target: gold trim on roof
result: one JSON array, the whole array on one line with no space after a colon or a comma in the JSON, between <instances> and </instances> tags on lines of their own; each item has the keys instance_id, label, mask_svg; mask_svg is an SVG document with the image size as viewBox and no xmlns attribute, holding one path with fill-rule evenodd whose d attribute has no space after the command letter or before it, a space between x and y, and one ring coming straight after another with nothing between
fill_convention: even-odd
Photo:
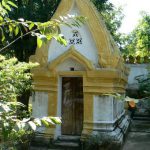
<instances>
[{"instance_id":1,"label":"gold trim on roof","mask_svg":"<svg viewBox=\"0 0 150 150\"><path fill-rule=\"evenodd\" d=\"M77 61L79 63L84 66L86 70L94 70L94 68L92 62L85 57L76 50L75 50L74 46L71 46L69 50L68 50L64 53L48 64L48 67L50 71L54 71L58 65L65 61L66 59L70 58Z\"/></svg>"}]
</instances>

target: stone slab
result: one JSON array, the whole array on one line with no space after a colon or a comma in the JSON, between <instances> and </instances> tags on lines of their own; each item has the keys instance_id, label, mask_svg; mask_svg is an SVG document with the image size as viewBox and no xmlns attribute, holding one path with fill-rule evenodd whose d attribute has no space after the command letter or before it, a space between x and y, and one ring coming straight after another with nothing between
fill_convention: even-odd
<instances>
[{"instance_id":1,"label":"stone slab","mask_svg":"<svg viewBox=\"0 0 150 150\"><path fill-rule=\"evenodd\" d=\"M139 120L133 120L131 124L131 128L130 131L133 132L149 132L150 134L150 121L147 121L143 120L145 121Z\"/></svg>"},{"instance_id":2,"label":"stone slab","mask_svg":"<svg viewBox=\"0 0 150 150\"><path fill-rule=\"evenodd\" d=\"M122 150L135 150L133 149L140 150L150 150L150 133L144 132L130 132L124 145Z\"/></svg>"}]
</instances>

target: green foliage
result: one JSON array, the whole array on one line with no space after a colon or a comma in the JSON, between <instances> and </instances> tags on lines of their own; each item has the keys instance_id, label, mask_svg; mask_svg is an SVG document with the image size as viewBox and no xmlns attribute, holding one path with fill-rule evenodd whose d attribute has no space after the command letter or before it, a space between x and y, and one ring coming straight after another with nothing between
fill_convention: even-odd
<instances>
[{"instance_id":1,"label":"green foliage","mask_svg":"<svg viewBox=\"0 0 150 150\"><path fill-rule=\"evenodd\" d=\"M118 8L116 7L111 3L107 0L101 0L103 1L95 0L91 0L96 7L98 11L99 11L103 18L105 22L107 28L120 48L121 50L122 46L122 34L118 31L121 25L122 21L122 20L124 16L122 12L122 7L118 7Z\"/></svg>"},{"instance_id":2,"label":"green foliage","mask_svg":"<svg viewBox=\"0 0 150 150\"><path fill-rule=\"evenodd\" d=\"M113 7L113 9L108 12L106 11L102 12L102 15L105 21L107 27L109 31L120 48L122 47L122 43L121 38L122 38L122 34L118 31L121 26L122 22L122 20L124 16L122 13L122 9L120 6L119 8Z\"/></svg>"},{"instance_id":3,"label":"green foliage","mask_svg":"<svg viewBox=\"0 0 150 150\"><path fill-rule=\"evenodd\" d=\"M35 130L40 126L44 126L48 127L53 124L53 125L62 123L61 122L60 119L56 117L52 117L34 118L33 117L29 118L19 119L19 116L22 114L17 114L16 110L17 110L18 107L22 107L23 105L22 103L14 102L6 102L1 100L0 103L0 118L1 122L0 127L2 130L2 144L1 142L0 147L2 150L9 149L11 147L15 148L18 144L21 144L25 142L29 142Z\"/></svg>"},{"instance_id":4,"label":"green foliage","mask_svg":"<svg viewBox=\"0 0 150 150\"><path fill-rule=\"evenodd\" d=\"M0 55L0 99L7 101L16 101L16 98L25 91L31 89L31 73L29 73L29 69L30 69L38 65L39 64L27 63L20 63L16 58L6 59L4 56Z\"/></svg>"},{"instance_id":5,"label":"green foliage","mask_svg":"<svg viewBox=\"0 0 150 150\"><path fill-rule=\"evenodd\" d=\"M60 26L65 25L70 26L68 27L76 26L78 27L85 22L85 17L74 16L70 15L64 17L60 17L60 18L61 19L48 21L43 23L39 22L35 22L26 20L22 18L21 18L17 20L10 19L11 13L15 12L15 9L11 9L7 11L6 10L2 5L0 5L5 13L1 17L2 19L0 23L0 31L1 41L0 48L1 46L0 52L5 54L5 50L11 50L9 54L14 53L18 56L19 60L24 61L28 61L30 55L33 54L33 51L30 52L30 45L33 45L31 44L26 44L20 45L21 41L27 41L24 39L29 39L29 42L34 43L32 42L36 40L30 37L32 36L36 36L37 40L37 44L40 48L42 44L42 43L52 39L53 38L57 40L60 44L62 44L67 45L66 41L60 32ZM13 7L17 5L9 1L9 7L10 3ZM20 42L16 44L16 45L14 44L18 41ZM12 50L15 48L17 51ZM2 4L3 2L5 0L2 0ZM12 47L12 45L14 46L16 47Z\"/></svg>"},{"instance_id":6,"label":"green foliage","mask_svg":"<svg viewBox=\"0 0 150 150\"><path fill-rule=\"evenodd\" d=\"M1 49L0 50L1 53L4 50L19 39L25 36L29 35L36 36L37 38L37 44L40 48L41 47L43 42L46 42L52 39L53 38L58 42L61 44L66 45L67 43L63 36L62 36L60 28L61 25L66 25L70 27L74 26L78 27L85 22L85 18L83 17L73 16L69 15L65 17L63 17L61 16L59 20L54 20L48 21L43 23L39 22L26 21L23 19L18 19L18 21L12 20L10 20L6 22L5 21L1 22L0 26L1 30L1 34L2 38L1 37L1 42L9 42L5 40L9 32L9 36L12 37L16 37L19 33L21 34L19 37L12 41ZM22 30L22 26L26 32L27 33L23 34ZM70 23L68 23L68 20L70 20ZM4 33L5 31L6 35ZM34 28L35 26L35 30Z\"/></svg>"},{"instance_id":7,"label":"green foliage","mask_svg":"<svg viewBox=\"0 0 150 150\"><path fill-rule=\"evenodd\" d=\"M29 69L30 69L37 66L39 64L27 63L20 63L16 58L6 59L4 56L0 55L0 129L2 129L2 140L1 149L6 149L12 147L14 147L20 143L30 140L29 138L34 132L37 128L39 126L44 126L48 127L52 124L58 124L61 122L59 118L55 117L50 117L36 118L26 116L24 111L18 111L21 107L25 107L23 104L16 101L18 96L23 92L32 88L31 85L31 73L29 73ZM22 117L26 117L24 118L22 120Z\"/></svg>"},{"instance_id":8,"label":"green foliage","mask_svg":"<svg viewBox=\"0 0 150 150\"><path fill-rule=\"evenodd\" d=\"M109 0L91 0L91 1L96 7L99 12L100 12L112 9L112 3L108 3L111 5L107 5L108 1Z\"/></svg>"},{"instance_id":9,"label":"green foliage","mask_svg":"<svg viewBox=\"0 0 150 150\"><path fill-rule=\"evenodd\" d=\"M26 20L31 20L35 22L45 22L49 20L50 20L56 9L61 0L12 0L12 2L14 2L18 7L18 9L15 9L15 10L11 12L10 17L11 18L16 20L16 19L20 18L24 18Z\"/></svg>"},{"instance_id":10,"label":"green foliage","mask_svg":"<svg viewBox=\"0 0 150 150\"><path fill-rule=\"evenodd\" d=\"M8 17L8 12L11 11L11 7L17 7L15 4L10 1L6 0L2 0L2 2L0 2L0 27L1 37L1 41L4 42L5 38L6 40L5 34L2 28L2 26L3 26L8 23L10 19ZM8 31L9 29L11 34L13 27L11 24L8 26Z\"/></svg>"},{"instance_id":11,"label":"green foliage","mask_svg":"<svg viewBox=\"0 0 150 150\"><path fill-rule=\"evenodd\" d=\"M11 7L16 7L17 9L17 6L12 2L8 0L2 0L0 3L0 13L1 11L0 16L0 22L4 21L3 20L3 17L7 15L8 15L8 11L11 11Z\"/></svg>"},{"instance_id":12,"label":"green foliage","mask_svg":"<svg viewBox=\"0 0 150 150\"><path fill-rule=\"evenodd\" d=\"M142 17L139 21L139 22L135 29L127 36L126 37L126 41L124 47L124 51L122 52L135 56L139 55L143 57L145 56L149 56L150 54L150 41L149 43L150 39L150 15L147 13L143 12L141 15Z\"/></svg>"},{"instance_id":13,"label":"green foliage","mask_svg":"<svg viewBox=\"0 0 150 150\"><path fill-rule=\"evenodd\" d=\"M34 22L44 22L49 21L52 16L54 13L60 1L61 0L10 0L13 2L17 5L18 8L16 9L11 9L13 10L9 12L9 18L12 20L18 20L18 18L24 18L24 20L30 20ZM11 45L5 49L6 50L1 52L9 57L15 56L19 61L23 61L27 62L29 61L29 57L35 53L35 50L37 46L37 41L36 37L33 37L29 35L24 36L26 37L22 37L20 38ZM5 40L1 46L0 42L0 48L4 47L5 46L16 38L8 36L7 34L7 41ZM22 33L24 34L26 33L26 30L23 28L25 27L21 27ZM22 35L19 33L18 32L18 36ZM33 23L29 26L32 27ZM34 29L37 27L33 27ZM16 32L17 34L17 30L16 28ZM31 29L32 28L28 29L31 30Z\"/></svg>"}]
</instances>

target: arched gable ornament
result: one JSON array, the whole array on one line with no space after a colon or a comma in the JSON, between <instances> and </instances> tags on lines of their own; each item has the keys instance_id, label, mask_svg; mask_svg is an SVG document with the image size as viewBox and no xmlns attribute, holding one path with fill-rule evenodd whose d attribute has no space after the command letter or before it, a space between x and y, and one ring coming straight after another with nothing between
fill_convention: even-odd
<instances>
[{"instance_id":1,"label":"arched gable ornament","mask_svg":"<svg viewBox=\"0 0 150 150\"><path fill-rule=\"evenodd\" d=\"M63 62L69 58L74 60L78 62L80 64L86 68L84 69L91 71L89 70L94 70L94 66L93 66L92 62L85 57L76 50L75 50L74 46L72 46L68 49L70 50L68 50L64 53L48 64L48 69L51 71L55 71L55 70L59 64L63 63Z\"/></svg>"}]
</instances>

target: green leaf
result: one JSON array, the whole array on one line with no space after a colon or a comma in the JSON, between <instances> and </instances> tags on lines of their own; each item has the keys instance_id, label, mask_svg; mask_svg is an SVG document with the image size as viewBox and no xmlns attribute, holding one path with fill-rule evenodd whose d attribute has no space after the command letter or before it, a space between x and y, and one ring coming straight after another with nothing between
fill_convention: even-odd
<instances>
[{"instance_id":1,"label":"green leaf","mask_svg":"<svg viewBox=\"0 0 150 150\"><path fill-rule=\"evenodd\" d=\"M32 23L29 25L29 30L31 30L35 25L36 24Z\"/></svg>"},{"instance_id":2,"label":"green leaf","mask_svg":"<svg viewBox=\"0 0 150 150\"><path fill-rule=\"evenodd\" d=\"M9 127L9 123L5 122L3 123L5 124L3 124L5 128L8 127Z\"/></svg>"},{"instance_id":3,"label":"green leaf","mask_svg":"<svg viewBox=\"0 0 150 150\"><path fill-rule=\"evenodd\" d=\"M53 122L53 123L57 124L61 124L61 121L59 117L50 117L50 118Z\"/></svg>"},{"instance_id":4,"label":"green leaf","mask_svg":"<svg viewBox=\"0 0 150 150\"><path fill-rule=\"evenodd\" d=\"M6 2L3 0L2 1L2 6L6 5Z\"/></svg>"},{"instance_id":5,"label":"green leaf","mask_svg":"<svg viewBox=\"0 0 150 150\"><path fill-rule=\"evenodd\" d=\"M50 119L52 118L47 117L43 118L50 124L56 124Z\"/></svg>"},{"instance_id":6,"label":"green leaf","mask_svg":"<svg viewBox=\"0 0 150 150\"><path fill-rule=\"evenodd\" d=\"M22 122L26 123L29 122L30 118L23 118Z\"/></svg>"},{"instance_id":7,"label":"green leaf","mask_svg":"<svg viewBox=\"0 0 150 150\"><path fill-rule=\"evenodd\" d=\"M47 35L46 36L47 40L51 40L53 37L53 35L49 34Z\"/></svg>"},{"instance_id":8,"label":"green leaf","mask_svg":"<svg viewBox=\"0 0 150 150\"><path fill-rule=\"evenodd\" d=\"M43 42L41 38L39 37L37 37L37 44L39 48L41 47Z\"/></svg>"},{"instance_id":9,"label":"green leaf","mask_svg":"<svg viewBox=\"0 0 150 150\"><path fill-rule=\"evenodd\" d=\"M4 20L2 16L0 16L0 22L2 22Z\"/></svg>"},{"instance_id":10,"label":"green leaf","mask_svg":"<svg viewBox=\"0 0 150 150\"><path fill-rule=\"evenodd\" d=\"M31 129L35 131L36 129L36 125L33 121L29 121L28 123L31 128Z\"/></svg>"},{"instance_id":11,"label":"green leaf","mask_svg":"<svg viewBox=\"0 0 150 150\"><path fill-rule=\"evenodd\" d=\"M1 37L2 37L1 39L2 43L5 39L5 36L2 28L0 26L1 33Z\"/></svg>"},{"instance_id":12,"label":"green leaf","mask_svg":"<svg viewBox=\"0 0 150 150\"><path fill-rule=\"evenodd\" d=\"M24 22L24 19L22 18L17 19L22 22Z\"/></svg>"},{"instance_id":13,"label":"green leaf","mask_svg":"<svg viewBox=\"0 0 150 150\"><path fill-rule=\"evenodd\" d=\"M3 1L2 0L2 4L7 10L11 11L11 9L9 5L8 5Z\"/></svg>"},{"instance_id":14,"label":"green leaf","mask_svg":"<svg viewBox=\"0 0 150 150\"><path fill-rule=\"evenodd\" d=\"M17 122L14 128L15 128L16 131L20 130L22 128L21 123L22 122Z\"/></svg>"},{"instance_id":15,"label":"green leaf","mask_svg":"<svg viewBox=\"0 0 150 150\"><path fill-rule=\"evenodd\" d=\"M15 32L15 36L18 35L19 31L19 27L17 26L16 25Z\"/></svg>"},{"instance_id":16,"label":"green leaf","mask_svg":"<svg viewBox=\"0 0 150 150\"><path fill-rule=\"evenodd\" d=\"M3 105L0 105L0 112L8 113L8 112L12 110L5 104L1 104Z\"/></svg>"},{"instance_id":17,"label":"green leaf","mask_svg":"<svg viewBox=\"0 0 150 150\"><path fill-rule=\"evenodd\" d=\"M22 25L26 27L30 27L29 26L26 22L21 22Z\"/></svg>"},{"instance_id":18,"label":"green leaf","mask_svg":"<svg viewBox=\"0 0 150 150\"><path fill-rule=\"evenodd\" d=\"M67 45L67 41L65 40L61 34L57 36L57 35L54 36L54 40L55 39L61 44L66 46Z\"/></svg>"},{"instance_id":19,"label":"green leaf","mask_svg":"<svg viewBox=\"0 0 150 150\"><path fill-rule=\"evenodd\" d=\"M39 126L43 125L41 124L41 120L37 118L34 120L35 124L37 124Z\"/></svg>"},{"instance_id":20,"label":"green leaf","mask_svg":"<svg viewBox=\"0 0 150 150\"><path fill-rule=\"evenodd\" d=\"M10 24L9 26L9 32L11 33L13 30L13 28Z\"/></svg>"},{"instance_id":21,"label":"green leaf","mask_svg":"<svg viewBox=\"0 0 150 150\"><path fill-rule=\"evenodd\" d=\"M42 122L44 126L49 127L49 123L43 118L42 120L41 118L41 122Z\"/></svg>"},{"instance_id":22,"label":"green leaf","mask_svg":"<svg viewBox=\"0 0 150 150\"><path fill-rule=\"evenodd\" d=\"M17 5L10 1L7 1L7 3L16 8L18 8Z\"/></svg>"}]
</instances>

